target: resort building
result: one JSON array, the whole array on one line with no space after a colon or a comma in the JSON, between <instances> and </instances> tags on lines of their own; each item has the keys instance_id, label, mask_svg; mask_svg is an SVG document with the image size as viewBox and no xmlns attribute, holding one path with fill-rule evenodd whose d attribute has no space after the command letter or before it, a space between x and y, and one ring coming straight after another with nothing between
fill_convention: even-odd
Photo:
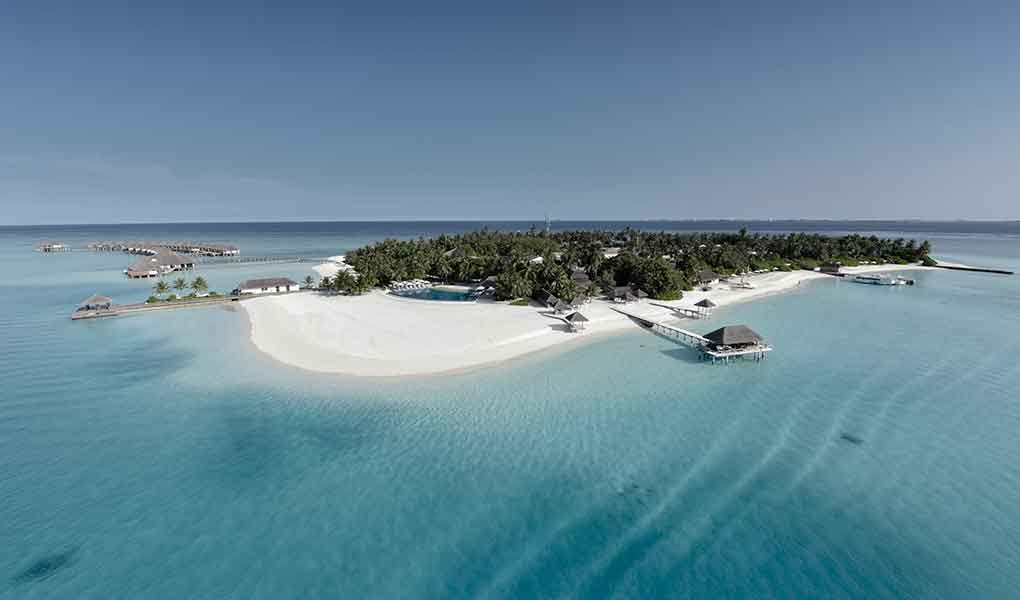
<instances>
[{"instance_id":1,"label":"resort building","mask_svg":"<svg viewBox=\"0 0 1020 600\"><path fill-rule=\"evenodd\" d=\"M570 278L573 283L579 288L586 291L591 285L592 283L588 274L582 269L576 268L572 268Z\"/></svg>"},{"instance_id":2,"label":"resort building","mask_svg":"<svg viewBox=\"0 0 1020 600\"><path fill-rule=\"evenodd\" d=\"M700 286L710 286L718 283L722 277L716 272L709 270L698 271L696 275L697 279L697 284Z\"/></svg>"},{"instance_id":3,"label":"resort building","mask_svg":"<svg viewBox=\"0 0 1020 600\"><path fill-rule=\"evenodd\" d=\"M712 350L725 350L729 349L736 350L746 349L757 346L763 345L763 338L756 332L746 325L732 325L722 327L704 335L708 341Z\"/></svg>"},{"instance_id":4,"label":"resort building","mask_svg":"<svg viewBox=\"0 0 1020 600\"><path fill-rule=\"evenodd\" d=\"M614 301L628 303L637 301L640 299L649 297L646 293L639 289L632 286L619 286L614 289L612 297Z\"/></svg>"},{"instance_id":5,"label":"resort building","mask_svg":"<svg viewBox=\"0 0 1020 600\"><path fill-rule=\"evenodd\" d=\"M262 279L252 279L241 282L235 291L235 295L268 294L298 291L301 288L299 284L288 278L266 278Z\"/></svg>"},{"instance_id":6,"label":"resort building","mask_svg":"<svg viewBox=\"0 0 1020 600\"><path fill-rule=\"evenodd\" d=\"M152 255L143 256L133 263L124 272L130 278L145 278L162 276L172 272L195 269L195 261L177 254L166 248L159 247Z\"/></svg>"},{"instance_id":7,"label":"resort building","mask_svg":"<svg viewBox=\"0 0 1020 600\"><path fill-rule=\"evenodd\" d=\"M43 242L36 246L36 251L47 253L52 252L63 252L70 251L70 247L64 243L58 242Z\"/></svg>"},{"instance_id":8,"label":"resort building","mask_svg":"<svg viewBox=\"0 0 1020 600\"><path fill-rule=\"evenodd\" d=\"M825 264L821 265L818 269L819 272L829 274L839 274L842 266L840 262L833 262L835 263Z\"/></svg>"}]
</instances>

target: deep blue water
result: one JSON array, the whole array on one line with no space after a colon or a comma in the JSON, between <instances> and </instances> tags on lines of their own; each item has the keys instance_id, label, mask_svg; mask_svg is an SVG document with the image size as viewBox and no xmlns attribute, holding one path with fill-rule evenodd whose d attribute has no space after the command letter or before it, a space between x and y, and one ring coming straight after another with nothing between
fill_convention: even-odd
<instances>
[{"instance_id":1,"label":"deep blue water","mask_svg":"<svg viewBox=\"0 0 1020 600\"><path fill-rule=\"evenodd\" d=\"M279 365L251 348L245 314L232 308L199 309L74 324L67 317L78 301L97 291L124 302L146 297L151 282L127 281L120 272L131 258L120 254L32 253L34 242L53 238L79 244L98 238L178 237L237 243L246 255L328 256L385 236L411 237L481 225L379 223L0 228L0 337L4 350L0 376L0 598L474 598L478 597L875 598L1011 598L1020 586L1020 396L1020 278L953 272L920 272L914 287L878 288L825 279L773 298L721 311L699 331L725 323L749 323L777 348L768 361L723 367L703 364L669 341L640 330L462 375L377 381L306 373ZM1013 230L957 230L943 224L915 235L932 240L939 257L1015 269L1020 266L1020 234ZM310 263L202 268L215 289L228 289L246 277L310 274ZM913 235L906 224L889 235Z\"/></svg>"}]
</instances>

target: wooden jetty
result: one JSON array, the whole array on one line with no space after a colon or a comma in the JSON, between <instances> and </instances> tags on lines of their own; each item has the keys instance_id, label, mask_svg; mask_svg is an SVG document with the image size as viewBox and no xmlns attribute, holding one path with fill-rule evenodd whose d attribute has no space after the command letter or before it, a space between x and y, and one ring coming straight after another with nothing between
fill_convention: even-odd
<instances>
[{"instance_id":1,"label":"wooden jetty","mask_svg":"<svg viewBox=\"0 0 1020 600\"><path fill-rule=\"evenodd\" d=\"M302 293L307 290L294 290L289 292L265 293L257 295L234 295L199 298L191 298L153 303L113 304L108 298L100 296L94 296L88 300L77 310L70 315L72 320L96 319L154 312L165 310L214 306L219 306L261 297Z\"/></svg>"},{"instance_id":2,"label":"wooden jetty","mask_svg":"<svg viewBox=\"0 0 1020 600\"><path fill-rule=\"evenodd\" d=\"M643 326L663 336L677 341L692 348L698 352L699 358L716 362L729 362L734 359L747 358L757 361L763 360L774 349L767 344L754 332L744 325L722 327L706 336L626 311L614 307L613 310L634 320ZM736 343L728 344L722 343L727 335L735 335Z\"/></svg>"},{"instance_id":3,"label":"wooden jetty","mask_svg":"<svg viewBox=\"0 0 1020 600\"><path fill-rule=\"evenodd\" d=\"M975 267L960 265L952 265L938 264L934 266L943 269L960 271L1008 275L1012 275L1015 273L1009 270L993 268Z\"/></svg>"},{"instance_id":4,"label":"wooden jetty","mask_svg":"<svg viewBox=\"0 0 1020 600\"><path fill-rule=\"evenodd\" d=\"M654 302L650 302L651 305L672 310L673 311L678 313L687 318L699 319L705 317L706 313L697 309L687 307L675 306Z\"/></svg>"}]
</instances>

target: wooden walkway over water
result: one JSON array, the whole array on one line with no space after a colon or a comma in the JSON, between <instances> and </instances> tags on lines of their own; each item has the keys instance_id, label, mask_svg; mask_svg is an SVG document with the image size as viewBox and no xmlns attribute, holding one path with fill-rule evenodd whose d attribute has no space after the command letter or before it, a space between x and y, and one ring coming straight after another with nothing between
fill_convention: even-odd
<instances>
[{"instance_id":1,"label":"wooden walkway over water","mask_svg":"<svg viewBox=\"0 0 1020 600\"><path fill-rule=\"evenodd\" d=\"M759 344L749 347L725 349L719 349L707 338L694 332L613 307L615 311L636 321L640 324L656 333L690 347L698 352L700 358L710 360L714 362L719 361L728 362L732 359L739 358L750 358L754 360L762 360L766 357L767 353L772 351L772 347L765 344ZM651 303L657 306L665 306L660 304Z\"/></svg>"},{"instance_id":2,"label":"wooden walkway over water","mask_svg":"<svg viewBox=\"0 0 1020 600\"><path fill-rule=\"evenodd\" d=\"M234 295L205 298L186 299L153 303L112 304L109 309L77 310L71 314L71 320L95 319L138 314L177 309L219 306L262 297L296 294L314 290L301 289L289 292L254 294L239 296Z\"/></svg>"}]
</instances>

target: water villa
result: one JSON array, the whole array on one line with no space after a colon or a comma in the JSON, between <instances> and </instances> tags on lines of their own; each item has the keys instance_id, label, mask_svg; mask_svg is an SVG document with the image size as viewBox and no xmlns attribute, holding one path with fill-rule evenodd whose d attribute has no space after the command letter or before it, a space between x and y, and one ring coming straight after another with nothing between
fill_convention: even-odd
<instances>
[{"instance_id":1,"label":"water villa","mask_svg":"<svg viewBox=\"0 0 1020 600\"><path fill-rule=\"evenodd\" d=\"M288 278L277 277L273 278L254 279L246 280L240 283L235 291L237 295L248 295L271 294L298 291L301 285Z\"/></svg>"},{"instance_id":2,"label":"water villa","mask_svg":"<svg viewBox=\"0 0 1020 600\"><path fill-rule=\"evenodd\" d=\"M142 257L130 265L124 272L130 278L144 278L164 276L169 273L178 271L191 270L195 268L195 261L177 254L165 248L158 248L153 254Z\"/></svg>"},{"instance_id":3,"label":"water villa","mask_svg":"<svg viewBox=\"0 0 1020 600\"><path fill-rule=\"evenodd\" d=\"M613 309L654 332L695 349L701 359L710 360L714 363L718 361L727 362L737 358L750 358L756 361L763 360L772 349L760 336L746 325L725 326L707 334L703 335L680 328L617 308Z\"/></svg>"},{"instance_id":4,"label":"water villa","mask_svg":"<svg viewBox=\"0 0 1020 600\"><path fill-rule=\"evenodd\" d=\"M717 359L727 361L733 358L747 357L756 360L762 360L772 349L759 334L746 325L734 325L722 327L703 336L704 340L700 349L703 358L711 358L714 363Z\"/></svg>"},{"instance_id":5,"label":"water villa","mask_svg":"<svg viewBox=\"0 0 1020 600\"><path fill-rule=\"evenodd\" d=\"M61 242L55 242L49 241L38 244L35 248L36 251L45 253L56 252L66 252L71 250L70 246Z\"/></svg>"},{"instance_id":6,"label":"water villa","mask_svg":"<svg viewBox=\"0 0 1020 600\"><path fill-rule=\"evenodd\" d=\"M87 244L89 250L100 252L111 252L116 251L136 254L155 255L160 249L164 249L179 253L214 257L235 256L239 254L239 249L234 245L199 242L181 241L100 241Z\"/></svg>"}]
</instances>

